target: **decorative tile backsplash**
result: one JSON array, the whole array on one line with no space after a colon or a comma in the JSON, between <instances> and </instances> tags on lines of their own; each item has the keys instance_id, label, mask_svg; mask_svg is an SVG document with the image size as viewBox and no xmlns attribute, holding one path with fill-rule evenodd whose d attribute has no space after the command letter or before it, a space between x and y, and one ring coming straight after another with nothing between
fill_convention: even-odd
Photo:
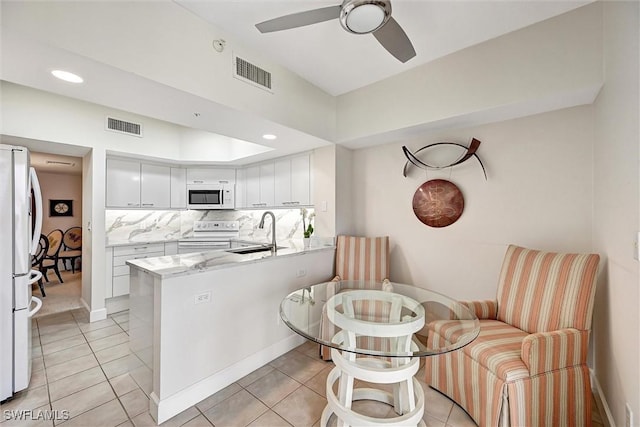
<instances>
[{"instance_id":1,"label":"decorative tile backsplash","mask_svg":"<svg viewBox=\"0 0 640 427\"><path fill-rule=\"evenodd\" d=\"M130 242L143 242L173 240L191 236L194 221L201 220L237 220L240 224L240 239L245 240L271 242L271 217L266 218L264 230L257 227L264 210L211 210L207 211L193 210L182 211L120 210L106 210L106 232L107 244ZM276 217L276 225L277 241L303 239L302 223L301 209L273 209L272 211ZM308 213L312 213L313 209L307 208Z\"/></svg>"}]
</instances>

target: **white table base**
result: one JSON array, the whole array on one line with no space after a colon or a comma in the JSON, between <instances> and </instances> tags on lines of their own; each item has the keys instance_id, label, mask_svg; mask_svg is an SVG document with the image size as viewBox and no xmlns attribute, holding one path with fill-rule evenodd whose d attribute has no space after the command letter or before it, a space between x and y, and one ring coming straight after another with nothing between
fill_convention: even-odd
<instances>
[{"instance_id":1,"label":"white table base","mask_svg":"<svg viewBox=\"0 0 640 427\"><path fill-rule=\"evenodd\" d=\"M423 391L420 385L414 377L419 368L419 358L409 359L408 363L400 364L401 360L407 362L406 358L389 361L379 358L356 358L355 354L344 352L344 355L332 348L332 358L336 366L329 374L327 378L326 389L327 405L322 413L321 426L326 427L332 414L336 415L338 419L338 427L349 426L425 426L423 416L425 404ZM358 413L351 409L353 400L373 400L393 406L398 416L391 418L375 418ZM353 388L355 379L380 384L394 384L394 393L372 388ZM332 386L339 380L337 396Z\"/></svg>"}]
</instances>

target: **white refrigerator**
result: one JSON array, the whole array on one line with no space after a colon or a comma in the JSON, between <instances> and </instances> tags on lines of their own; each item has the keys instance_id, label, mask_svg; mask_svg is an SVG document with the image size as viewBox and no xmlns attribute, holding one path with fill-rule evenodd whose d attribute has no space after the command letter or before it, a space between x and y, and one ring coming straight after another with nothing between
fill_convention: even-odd
<instances>
[{"instance_id":1,"label":"white refrigerator","mask_svg":"<svg viewBox=\"0 0 640 427\"><path fill-rule=\"evenodd\" d=\"M42 306L41 300L33 296L31 290L32 284L42 276L39 272L31 270L31 254L35 252L41 232L42 220L42 200L38 181L34 169L30 167L29 153L27 148L0 144L0 402L11 398L14 394L28 387L31 374L31 343L32 339L31 318ZM35 209L32 213L32 188Z\"/></svg>"}]
</instances>

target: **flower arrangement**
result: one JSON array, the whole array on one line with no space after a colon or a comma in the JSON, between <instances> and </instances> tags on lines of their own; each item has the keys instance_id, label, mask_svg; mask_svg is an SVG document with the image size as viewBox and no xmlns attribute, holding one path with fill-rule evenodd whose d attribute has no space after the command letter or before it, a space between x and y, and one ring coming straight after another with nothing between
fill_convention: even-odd
<instances>
[{"instance_id":1,"label":"flower arrangement","mask_svg":"<svg viewBox=\"0 0 640 427\"><path fill-rule=\"evenodd\" d=\"M307 216L308 212L306 208L301 208L300 210L302 218L303 228L303 233L305 238L308 238L313 234L314 230L312 223L313 218L315 217L315 213L310 213L307 218ZM309 224L307 225L306 221L308 217Z\"/></svg>"}]
</instances>

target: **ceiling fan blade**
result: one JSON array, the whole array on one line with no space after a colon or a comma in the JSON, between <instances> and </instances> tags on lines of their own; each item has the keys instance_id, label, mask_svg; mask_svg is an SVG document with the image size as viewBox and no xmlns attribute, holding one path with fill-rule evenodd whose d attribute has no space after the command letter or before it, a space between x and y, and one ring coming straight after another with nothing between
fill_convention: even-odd
<instances>
[{"instance_id":1,"label":"ceiling fan blade","mask_svg":"<svg viewBox=\"0 0 640 427\"><path fill-rule=\"evenodd\" d=\"M331 6L329 7L321 8L292 14L283 16L256 24L256 28L262 33L265 33L290 29L305 26L338 18L341 10L341 6Z\"/></svg>"},{"instance_id":2,"label":"ceiling fan blade","mask_svg":"<svg viewBox=\"0 0 640 427\"><path fill-rule=\"evenodd\" d=\"M415 56L416 54L414 47L404 31L392 16L387 22L387 23L373 33L373 34L380 44L390 53L400 61L404 63Z\"/></svg>"}]
</instances>

